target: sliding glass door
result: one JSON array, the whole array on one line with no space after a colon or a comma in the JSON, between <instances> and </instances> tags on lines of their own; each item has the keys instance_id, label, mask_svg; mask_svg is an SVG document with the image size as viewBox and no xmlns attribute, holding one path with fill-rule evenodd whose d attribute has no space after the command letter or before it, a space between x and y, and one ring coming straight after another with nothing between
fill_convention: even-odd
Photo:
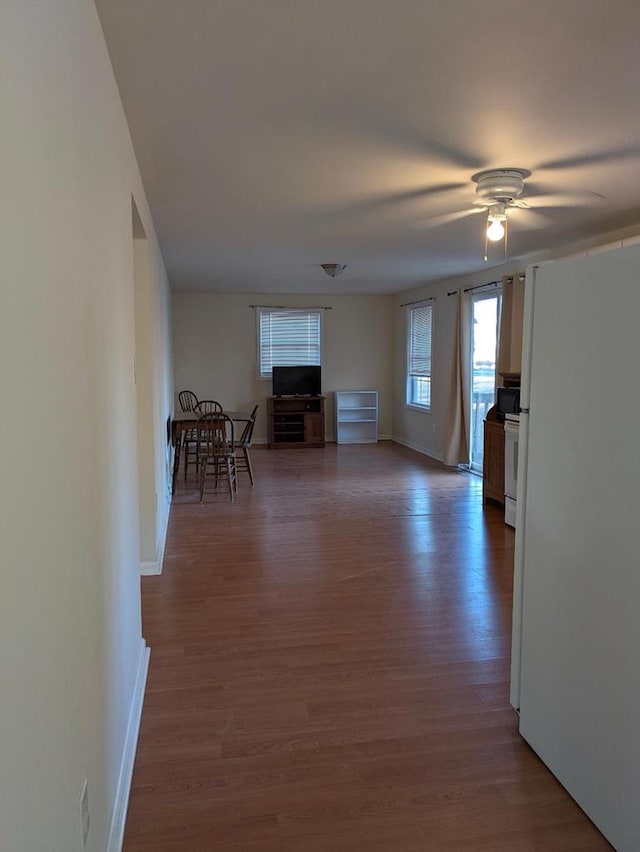
<instances>
[{"instance_id":1,"label":"sliding glass door","mask_svg":"<svg viewBox=\"0 0 640 852\"><path fill-rule=\"evenodd\" d=\"M484 420L488 411L495 402L497 345L501 303L501 294L493 289L490 293L484 294L480 293L473 296L471 316L472 324L471 355L471 405L470 466L472 470L481 473L483 468L483 450Z\"/></svg>"}]
</instances>

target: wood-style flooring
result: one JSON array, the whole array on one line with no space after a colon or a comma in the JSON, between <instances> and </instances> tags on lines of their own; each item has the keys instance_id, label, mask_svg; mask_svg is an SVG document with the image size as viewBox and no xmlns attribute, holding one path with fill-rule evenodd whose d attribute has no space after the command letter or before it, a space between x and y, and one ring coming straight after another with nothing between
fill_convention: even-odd
<instances>
[{"instance_id":1,"label":"wood-style flooring","mask_svg":"<svg viewBox=\"0 0 640 852\"><path fill-rule=\"evenodd\" d=\"M482 507L480 478L450 470L398 445L327 446L324 450L253 450L256 484L253 490L242 473L236 503L209 487L200 506L194 478L181 483L172 507L163 576L142 578L144 632L152 654L124 845L125 852L421 852L431 850L511 852L593 852L612 848L520 737L508 697L513 544L514 535L497 507Z\"/></svg>"}]
</instances>

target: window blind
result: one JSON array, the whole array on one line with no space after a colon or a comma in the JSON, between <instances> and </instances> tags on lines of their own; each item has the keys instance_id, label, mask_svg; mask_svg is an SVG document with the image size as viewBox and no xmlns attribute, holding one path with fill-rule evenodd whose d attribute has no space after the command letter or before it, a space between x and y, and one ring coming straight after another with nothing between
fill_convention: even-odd
<instances>
[{"instance_id":1,"label":"window blind","mask_svg":"<svg viewBox=\"0 0 640 852\"><path fill-rule=\"evenodd\" d=\"M433 304L429 302L411 307L408 312L407 404L430 409L432 330Z\"/></svg>"},{"instance_id":2,"label":"window blind","mask_svg":"<svg viewBox=\"0 0 640 852\"><path fill-rule=\"evenodd\" d=\"M321 365L321 310L258 308L259 375L262 379L271 377L273 366Z\"/></svg>"},{"instance_id":3,"label":"window blind","mask_svg":"<svg viewBox=\"0 0 640 852\"><path fill-rule=\"evenodd\" d=\"M431 377L431 347L432 325L432 304L426 304L410 308L410 336L409 359L409 374L414 376Z\"/></svg>"}]
</instances>

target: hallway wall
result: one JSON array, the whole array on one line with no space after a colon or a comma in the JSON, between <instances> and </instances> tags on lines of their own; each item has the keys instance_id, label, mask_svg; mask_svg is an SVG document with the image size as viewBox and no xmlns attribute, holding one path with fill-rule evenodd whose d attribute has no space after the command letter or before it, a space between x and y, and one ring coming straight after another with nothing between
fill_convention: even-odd
<instances>
[{"instance_id":1,"label":"hallway wall","mask_svg":"<svg viewBox=\"0 0 640 852\"><path fill-rule=\"evenodd\" d=\"M136 460L136 418L132 195L149 241L152 302L158 321L155 376L157 408L152 441L164 442L155 457L160 513L167 511L166 419L172 407L168 284L96 9L92 0L4 0L0 23L3 201L0 210L2 282L0 316L0 378L5 416L0 419L3 459L0 517L2 550L0 609L0 846L4 852L70 852L81 848L80 793L87 778L90 819L88 852L104 852L113 815L131 709L146 657L141 633Z\"/></svg>"}]
</instances>

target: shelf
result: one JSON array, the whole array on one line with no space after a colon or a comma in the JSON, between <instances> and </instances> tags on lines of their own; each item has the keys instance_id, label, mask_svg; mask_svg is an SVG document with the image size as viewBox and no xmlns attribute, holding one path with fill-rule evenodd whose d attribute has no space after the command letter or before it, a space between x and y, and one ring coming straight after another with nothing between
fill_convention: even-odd
<instances>
[{"instance_id":1,"label":"shelf","mask_svg":"<svg viewBox=\"0 0 640 852\"><path fill-rule=\"evenodd\" d=\"M337 443L375 443L378 439L378 391L352 391L335 391L335 439Z\"/></svg>"}]
</instances>

